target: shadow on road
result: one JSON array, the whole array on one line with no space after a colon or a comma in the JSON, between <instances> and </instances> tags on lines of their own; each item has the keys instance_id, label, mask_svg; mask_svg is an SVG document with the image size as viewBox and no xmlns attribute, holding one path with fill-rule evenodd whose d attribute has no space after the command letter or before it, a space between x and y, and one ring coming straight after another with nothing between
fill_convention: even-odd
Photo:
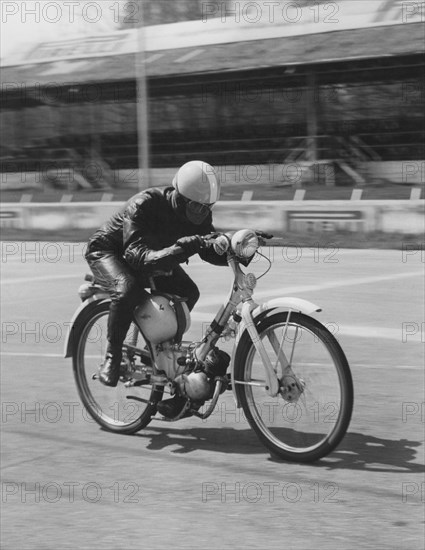
<instances>
[{"instance_id":1,"label":"shadow on road","mask_svg":"<svg viewBox=\"0 0 425 550\"><path fill-rule=\"evenodd\" d=\"M335 451L314 465L331 469L345 469L400 473L401 472L425 472L425 467L421 464L412 462L416 457L416 448L420 446L421 442L404 439L400 440L390 440L357 433L348 433ZM262 454L267 451L258 439L253 431L249 429L217 428L200 428L178 429L157 427L150 427L148 432L140 433L136 436L151 440L146 449L153 451L158 451L168 447L177 446L172 452L182 454L200 450L227 453L242 454ZM282 461L273 457L271 461Z\"/></svg>"},{"instance_id":2,"label":"shadow on road","mask_svg":"<svg viewBox=\"0 0 425 550\"><path fill-rule=\"evenodd\" d=\"M248 454L259 454L264 453L264 448L252 430L238 430L231 428L202 428L177 429L149 427L149 433L145 432L137 433L137 437L150 438L151 440L147 447L148 450L161 450L170 446L177 446L179 447L171 452L183 454L199 450L203 450L227 453Z\"/></svg>"},{"instance_id":3,"label":"shadow on road","mask_svg":"<svg viewBox=\"0 0 425 550\"><path fill-rule=\"evenodd\" d=\"M421 446L422 442L404 439L398 440L385 439L359 433L347 433L345 437L336 450L327 457L318 462L316 465L330 469L342 469L361 470L381 472L392 472L397 473L404 472L421 473L425 472L425 468L422 464L411 462L416 459L417 448Z\"/></svg>"}]
</instances>

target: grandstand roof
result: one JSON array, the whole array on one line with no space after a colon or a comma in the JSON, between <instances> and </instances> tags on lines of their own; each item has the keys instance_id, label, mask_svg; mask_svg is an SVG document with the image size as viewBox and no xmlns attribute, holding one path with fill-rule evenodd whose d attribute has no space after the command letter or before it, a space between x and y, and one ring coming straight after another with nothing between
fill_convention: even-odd
<instances>
[{"instance_id":1,"label":"grandstand roof","mask_svg":"<svg viewBox=\"0 0 425 550\"><path fill-rule=\"evenodd\" d=\"M306 65L319 63L391 57L425 53L425 26L422 22L409 24L345 30L301 36L283 37L223 44L216 44L148 52L146 56L146 69L148 77L162 77L170 75L201 74L275 67L293 65ZM120 55L61 60L5 67L1 70L3 86L10 83L26 86L68 83L102 82L133 79L135 75L135 54Z\"/></svg>"}]
</instances>

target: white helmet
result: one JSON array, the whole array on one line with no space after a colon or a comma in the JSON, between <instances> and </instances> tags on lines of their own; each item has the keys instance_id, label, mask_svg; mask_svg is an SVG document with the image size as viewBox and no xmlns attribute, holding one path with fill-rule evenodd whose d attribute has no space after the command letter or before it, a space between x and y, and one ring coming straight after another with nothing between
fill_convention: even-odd
<instances>
[{"instance_id":1,"label":"white helmet","mask_svg":"<svg viewBox=\"0 0 425 550\"><path fill-rule=\"evenodd\" d=\"M190 161L185 164L179 169L174 178L172 183L177 192L185 198L200 204L208 205L212 205L219 199L220 193L220 181L217 173L211 165L202 161Z\"/></svg>"}]
</instances>

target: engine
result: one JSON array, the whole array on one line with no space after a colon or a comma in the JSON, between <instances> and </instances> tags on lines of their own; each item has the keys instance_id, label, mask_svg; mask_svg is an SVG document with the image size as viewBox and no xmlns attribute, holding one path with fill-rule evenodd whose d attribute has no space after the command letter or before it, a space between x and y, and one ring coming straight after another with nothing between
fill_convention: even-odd
<instances>
[{"instance_id":1,"label":"engine","mask_svg":"<svg viewBox=\"0 0 425 550\"><path fill-rule=\"evenodd\" d=\"M203 368L196 369L188 374L183 373L176 378L176 382L182 395L194 401L204 401L211 398L214 390L214 378L218 376L225 376L230 360L230 356L225 352L214 347L208 354L204 362Z\"/></svg>"}]
</instances>

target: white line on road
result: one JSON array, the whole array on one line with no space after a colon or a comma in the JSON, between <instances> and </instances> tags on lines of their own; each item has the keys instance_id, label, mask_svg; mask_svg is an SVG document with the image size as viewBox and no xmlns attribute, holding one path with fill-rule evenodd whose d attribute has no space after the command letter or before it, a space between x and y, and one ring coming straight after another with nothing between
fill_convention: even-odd
<instances>
[{"instance_id":1,"label":"white line on road","mask_svg":"<svg viewBox=\"0 0 425 550\"><path fill-rule=\"evenodd\" d=\"M359 368L384 368L386 369L391 368L419 370L423 370L423 365L391 365L388 363L375 365L370 363L364 364L358 363L354 363L349 365L352 369ZM65 359L63 354L32 353L25 352L1 352L0 356L11 357L41 357L58 358Z\"/></svg>"},{"instance_id":2,"label":"white line on road","mask_svg":"<svg viewBox=\"0 0 425 550\"><path fill-rule=\"evenodd\" d=\"M64 358L63 354L57 354L41 353L19 352L2 352L1 351L0 356L12 356L33 357L47 357L60 358Z\"/></svg>"},{"instance_id":3,"label":"white line on road","mask_svg":"<svg viewBox=\"0 0 425 550\"><path fill-rule=\"evenodd\" d=\"M269 298L279 296L284 296L288 297L290 293L297 293L317 291L342 287L353 286L364 284L401 279L420 276L423 277L423 271L413 271L415 272L401 273L390 275L373 276L360 278L345 279L341 281L327 282L311 285L300 285L284 287L280 289L258 291L254 293L254 302L256 297L265 298ZM204 307L223 303L225 299L221 300L215 297L211 297L207 299L201 299L197 306L198 307Z\"/></svg>"},{"instance_id":4,"label":"white line on road","mask_svg":"<svg viewBox=\"0 0 425 550\"><path fill-rule=\"evenodd\" d=\"M43 293L38 294L40 295L28 297L21 299L17 299L13 296L8 296L2 297L2 302L3 308L7 300L11 301L6 305L9 307L13 306L14 308L18 305L33 303L38 301L45 302L49 299L49 302L53 302L56 300L64 299L64 292L56 294L49 293L48 297ZM74 297L76 297L77 293L75 290Z\"/></svg>"},{"instance_id":5,"label":"white line on road","mask_svg":"<svg viewBox=\"0 0 425 550\"><path fill-rule=\"evenodd\" d=\"M8 284L29 283L41 281L40 282L51 280L70 279L81 278L83 281L84 275L80 273L72 275L49 275L37 277L13 278L15 279L4 279L0 280L1 284Z\"/></svg>"},{"instance_id":6,"label":"white line on road","mask_svg":"<svg viewBox=\"0 0 425 550\"><path fill-rule=\"evenodd\" d=\"M329 328L337 331L333 333L336 338L341 335L361 338L382 339L395 340L401 342L403 337L402 328L381 327L364 325L340 325L334 322L324 324ZM212 322L212 314L197 312L192 312L191 317L192 321L204 323ZM418 343L423 343L423 335L419 330L417 333L409 335L409 344Z\"/></svg>"},{"instance_id":7,"label":"white line on road","mask_svg":"<svg viewBox=\"0 0 425 550\"><path fill-rule=\"evenodd\" d=\"M313 285L301 285L285 287L284 290L280 289L259 291L255 293L255 296L262 297L286 295L290 292L305 292L349 286L354 286L360 284L365 284L377 282L394 280L418 276L423 276L423 271L417 271L413 272L403 273L389 275L347 279L342 281L329 282ZM8 279L0 279L1 284L12 284L38 282L42 282L50 280L71 279L81 278L83 281L83 276L81 272L77 274L51 275L36 277L31 277ZM221 304L223 300L212 297L207 300L202 300L198 306L204 306L208 305Z\"/></svg>"},{"instance_id":8,"label":"white line on road","mask_svg":"<svg viewBox=\"0 0 425 550\"><path fill-rule=\"evenodd\" d=\"M341 334L349 336L364 338L383 339L396 340L402 343L403 335L402 325L398 328L355 325L337 325L338 332L333 334L337 337ZM409 334L408 339L409 344L414 343L420 343L423 336L419 330L414 334ZM334 326L335 322L330 324ZM405 334L403 338L407 338Z\"/></svg>"}]
</instances>

